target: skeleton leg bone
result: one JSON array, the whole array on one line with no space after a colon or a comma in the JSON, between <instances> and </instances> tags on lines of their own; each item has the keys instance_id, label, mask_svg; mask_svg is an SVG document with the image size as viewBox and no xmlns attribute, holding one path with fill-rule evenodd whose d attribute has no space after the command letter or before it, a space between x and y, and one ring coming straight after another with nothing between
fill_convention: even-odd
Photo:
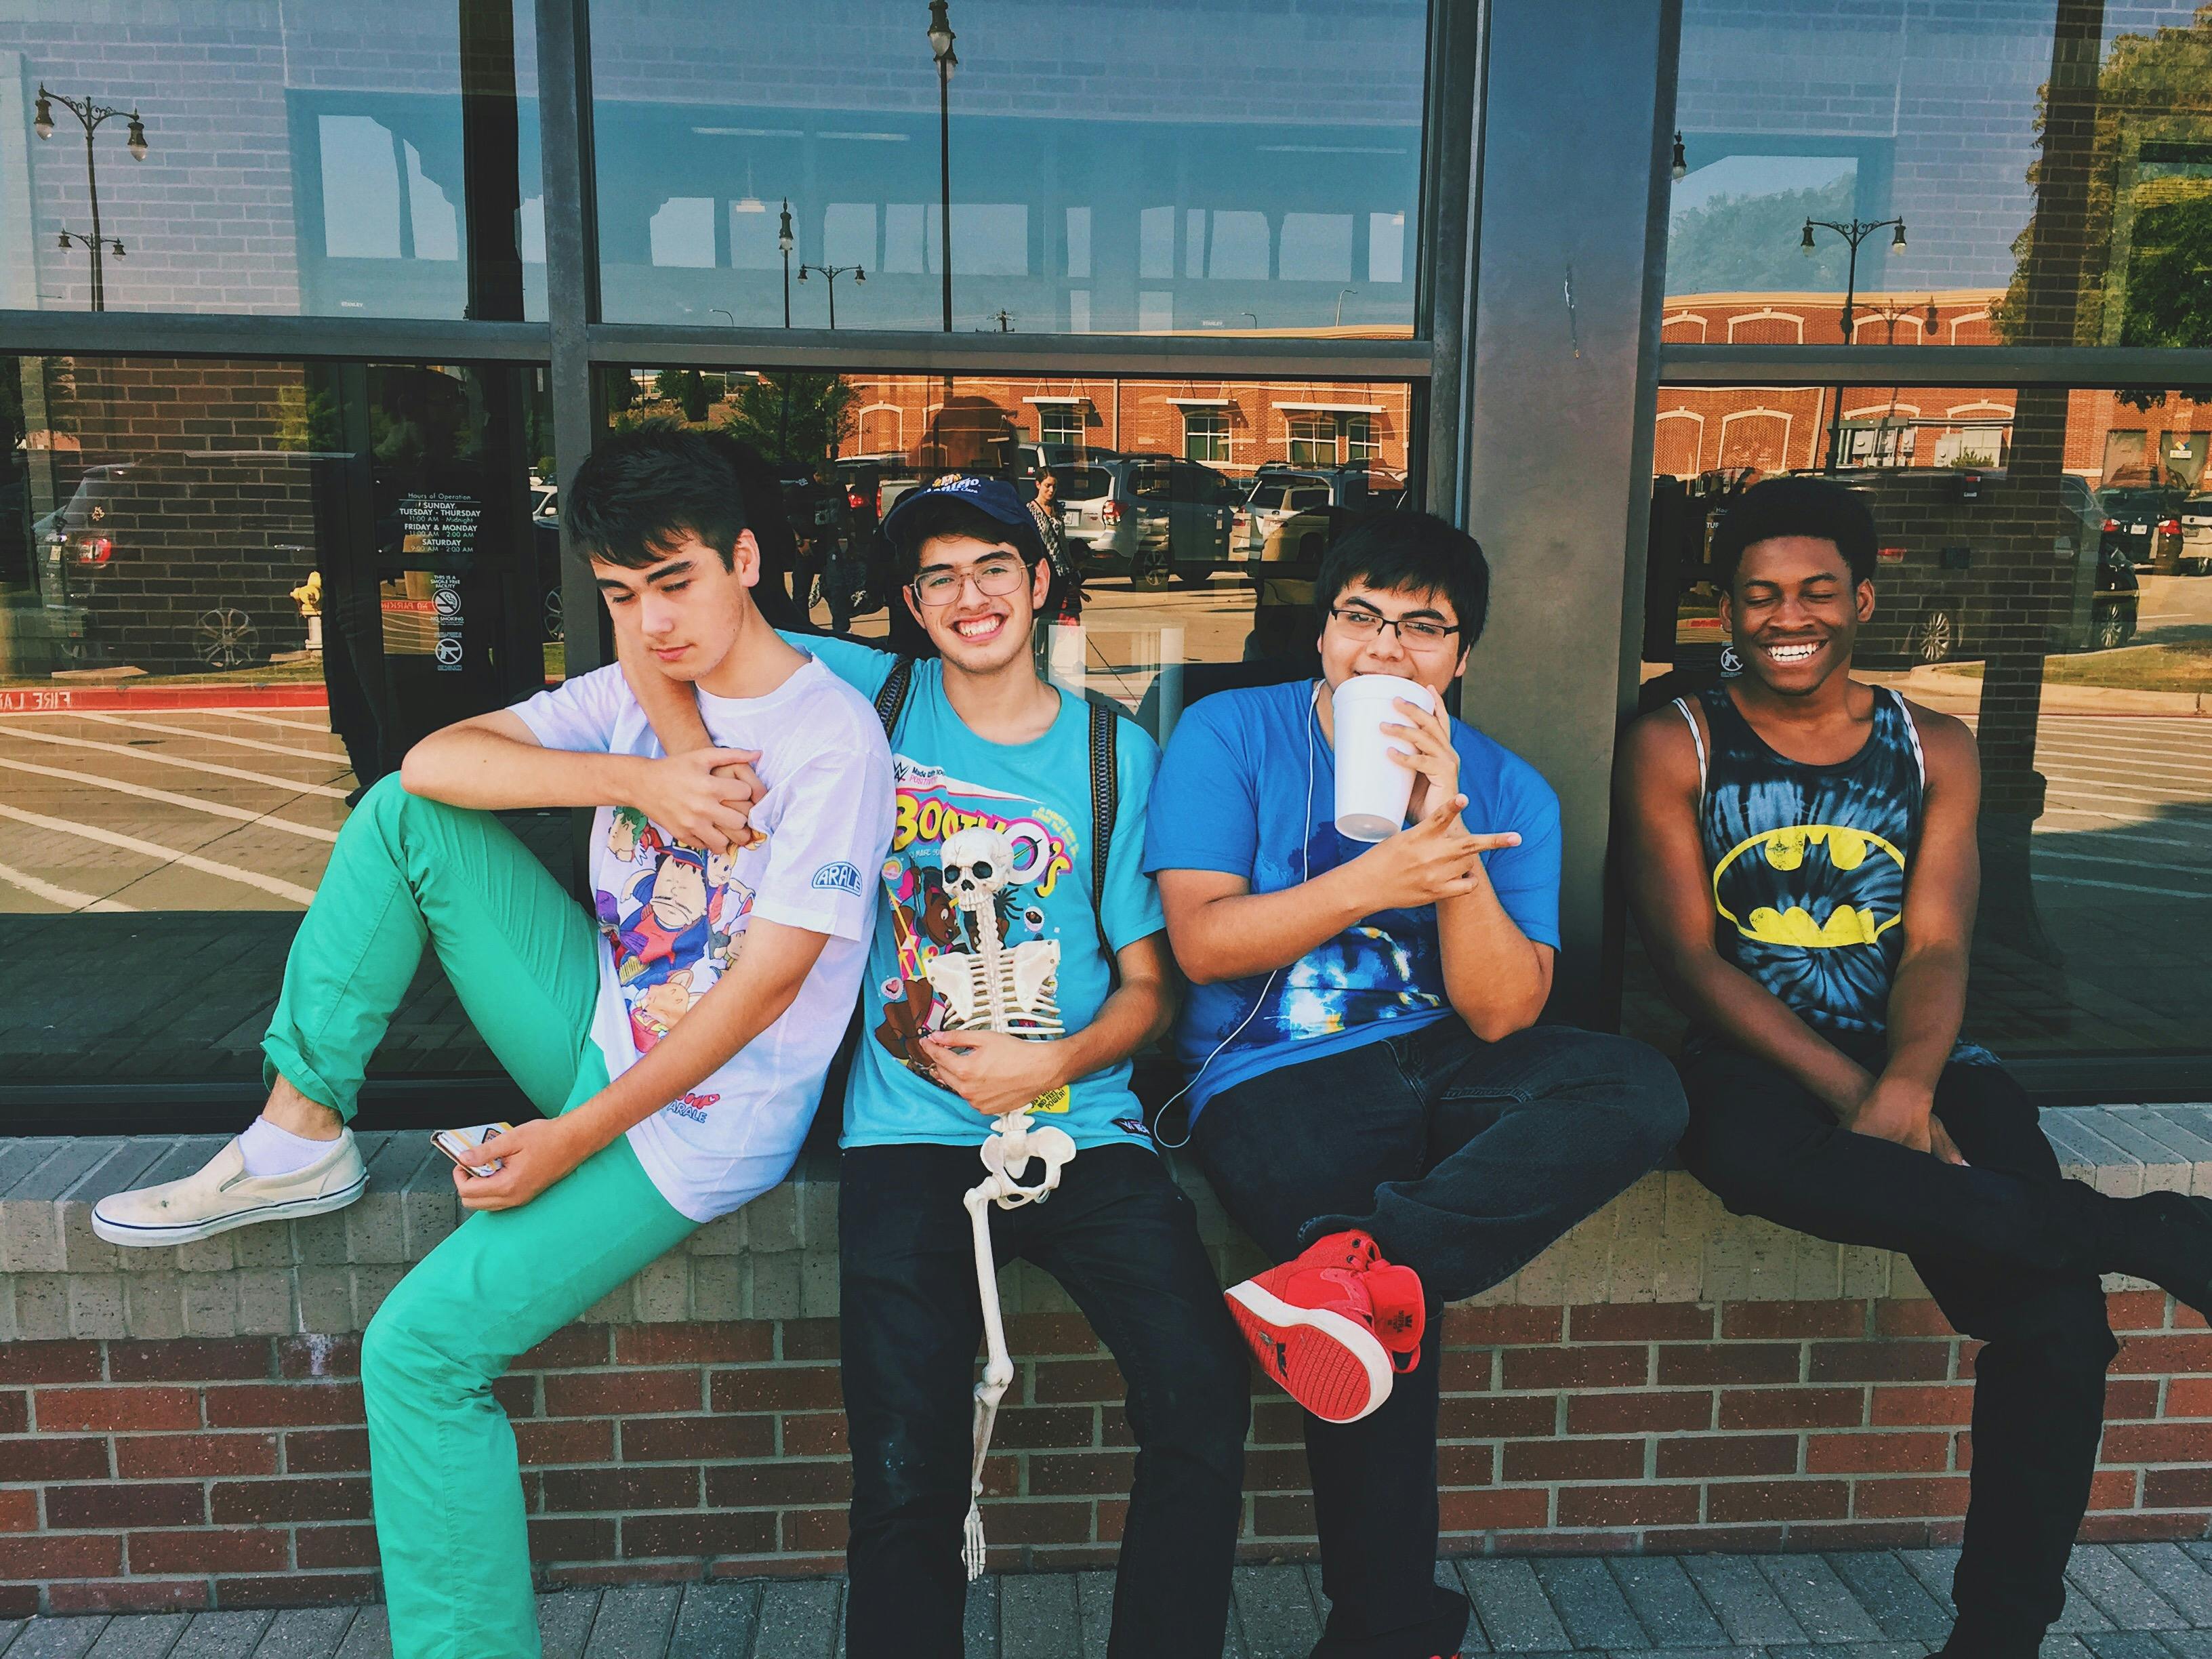
<instances>
[{"instance_id":1,"label":"skeleton leg bone","mask_svg":"<svg viewBox=\"0 0 2212 1659\"><path fill-rule=\"evenodd\" d=\"M998 1407L1013 1376L996 1283L996 1265L989 1231L989 1209L994 1204L1006 1210L1045 1200L1056 1187L1063 1167L1075 1157L1075 1144L1063 1130L1033 1125L1025 1112L1017 1110L997 1117L980 1152L987 1170L986 1178L965 1194L963 1202L970 1218L986 1345L985 1374L975 1389L970 1507L965 1520L963 1557L970 1582L982 1574L987 1554L979 1504L984 1485L984 1468ZM1016 1178L1033 1160L1042 1167L1036 1180L1026 1183Z\"/></svg>"}]
</instances>

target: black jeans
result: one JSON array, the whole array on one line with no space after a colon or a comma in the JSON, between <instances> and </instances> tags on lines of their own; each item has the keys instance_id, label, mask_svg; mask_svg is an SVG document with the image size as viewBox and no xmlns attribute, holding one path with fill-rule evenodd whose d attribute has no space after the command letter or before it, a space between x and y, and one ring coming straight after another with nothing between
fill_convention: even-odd
<instances>
[{"instance_id":1,"label":"black jeans","mask_svg":"<svg viewBox=\"0 0 2212 1659\"><path fill-rule=\"evenodd\" d=\"M1109 1653L1117 1659L1218 1659L1224 1641L1249 1416L1249 1363L1197 1231L1194 1207L1148 1148L1111 1145L1081 1151L1048 1201L990 1215L997 1261L1024 1257L1054 1275L1115 1357L1127 1385L1127 1413L1139 1448L1121 1543ZM843 1154L840 1211L842 1381L854 1474L848 1553L848 1650L853 1659L960 1659L966 1583L960 1553L969 1493L972 1406L981 1325L970 1226L961 1198L985 1173L974 1147L906 1145L848 1149ZM1018 1381L1002 1406L1020 1406Z\"/></svg>"},{"instance_id":2,"label":"black jeans","mask_svg":"<svg viewBox=\"0 0 2212 1659\"><path fill-rule=\"evenodd\" d=\"M1357 1227L1374 1236L1384 1256L1419 1273L1431 1310L1418 1368L1396 1378L1383 1406L1353 1425L1305 1420L1326 1591L1333 1604L1321 1653L1416 1659L1453 1651L1465 1623L1465 1601L1433 1587L1438 1526L1436 1443L1442 1307L1503 1280L1655 1165L1674 1146L1685 1123L1681 1086L1656 1051L1625 1038L1546 1025L1486 1044L1454 1018L1417 1030L1267 1073L1215 1095L1197 1119L1192 1146L1231 1215L1279 1261L1327 1233Z\"/></svg>"},{"instance_id":3,"label":"black jeans","mask_svg":"<svg viewBox=\"0 0 2212 1659\"><path fill-rule=\"evenodd\" d=\"M1717 1042L1685 1063L1692 1125L1681 1147L1685 1164L1731 1209L1832 1241L1905 1251L1954 1328L1987 1344L1976 1358L1970 1503L1954 1589L1962 1636L1978 1653L2029 1655L2064 1604L2063 1568L2088 1497L2101 1426L2106 1368L2116 1352L2096 1268L2095 1195L2063 1179L2033 1104L2009 1075L1994 1065L1953 1063L1943 1071L1934 1109L1970 1168L1844 1129L1826 1106L1778 1068ZM1879 1053L1856 1056L1879 1066Z\"/></svg>"}]
</instances>

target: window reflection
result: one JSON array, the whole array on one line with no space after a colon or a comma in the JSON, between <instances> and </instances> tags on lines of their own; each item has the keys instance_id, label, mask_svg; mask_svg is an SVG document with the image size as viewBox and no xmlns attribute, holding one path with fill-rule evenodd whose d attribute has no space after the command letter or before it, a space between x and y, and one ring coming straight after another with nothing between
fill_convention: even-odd
<instances>
[{"instance_id":1,"label":"window reflection","mask_svg":"<svg viewBox=\"0 0 2212 1659\"><path fill-rule=\"evenodd\" d=\"M616 424L671 420L725 430L755 448L775 474L782 519L762 536L773 599L810 627L880 641L901 652L927 648L907 613L880 523L903 495L950 471L1006 477L1030 500L1049 472L1065 544L1083 574L1081 612L1045 630L1042 661L1062 684L1116 699L1163 737L1188 699L1227 684L1258 684L1315 671L1312 584L1326 547L1360 511L1404 505L1412 395L1407 385L817 374L746 369L708 374L641 368L607 373L602 385ZM1297 434L1311 421L1328 434L1317 450Z\"/></svg>"},{"instance_id":2,"label":"window reflection","mask_svg":"<svg viewBox=\"0 0 2212 1659\"><path fill-rule=\"evenodd\" d=\"M1183 0L1162 7L1071 14L1000 0L956 0L960 67L949 88L954 328L1045 331L1411 334L1425 11L1408 0L1364 6L1353 30L1329 11L1255 10L1246 0ZM789 14L683 1L652 8L603 9L592 27L604 311L611 320L781 324L785 313L779 210L788 200L795 247L790 263L861 266L866 287L837 295L839 328L939 328L945 240L937 72L919 16L847 0ZM813 286L793 294L794 324L828 326L827 295Z\"/></svg>"},{"instance_id":3,"label":"window reflection","mask_svg":"<svg viewBox=\"0 0 2212 1659\"><path fill-rule=\"evenodd\" d=\"M1723 0L1691 0L1686 4L1678 109L1686 173L1673 185L1664 338L1680 343L2199 345L2212 343L2212 316L2202 305L2202 252L2212 229L2212 15L2189 0L2055 0L2004 9L1929 8L1916 0L1835 0L1753 12ZM1902 219L1911 233L1900 251L1885 228L1852 247L1838 227ZM2094 77L2073 66L2093 56Z\"/></svg>"},{"instance_id":4,"label":"window reflection","mask_svg":"<svg viewBox=\"0 0 2212 1659\"><path fill-rule=\"evenodd\" d=\"M1875 616L1860 634L1857 672L1974 726L1982 754L1984 887L1971 988L1970 1035L2009 1054L2160 1053L2202 1048L2202 1009L2212 980L2197 942L2212 918L2212 723L2202 715L2212 682L2212 492L2202 487L2212 408L2179 390L1845 386L1834 476L1869 497L1881 534ZM1763 476L1825 467L1837 391L1820 387L1663 387L1659 397L1644 652L1646 706L1719 675L1723 641L1706 549L1735 495ZM1661 1042L1680 1035L1632 949L1625 1018L1629 1030Z\"/></svg>"},{"instance_id":5,"label":"window reflection","mask_svg":"<svg viewBox=\"0 0 2212 1659\"><path fill-rule=\"evenodd\" d=\"M29 181L28 215L0 214L0 291L8 307L519 319L545 316L543 216L531 8L514 0L387 0L369 29L347 9L291 3L250 7L197 0L157 8L123 8L93 27L65 0L27 0L0 20L0 57L25 94L4 106L21 117L0 127L0 167ZM142 117L145 155L134 161L121 118L99 125L90 159L69 100ZM96 181L101 245L100 304L94 307L89 224ZM52 137L38 137L31 93L49 88Z\"/></svg>"},{"instance_id":6,"label":"window reflection","mask_svg":"<svg viewBox=\"0 0 2212 1659\"><path fill-rule=\"evenodd\" d=\"M536 474L550 438L539 371L432 365L0 356L0 948L18 963L43 959L59 926L97 969L92 994L76 975L18 975L0 1003L0 1065L17 1081L258 1078L258 1046L297 917L312 898L350 802L429 728L517 700L562 672L556 500ZM434 966L410 994L379 1070L488 1071L490 1061ZM516 827L556 869L566 869L567 814L518 817Z\"/></svg>"}]
</instances>

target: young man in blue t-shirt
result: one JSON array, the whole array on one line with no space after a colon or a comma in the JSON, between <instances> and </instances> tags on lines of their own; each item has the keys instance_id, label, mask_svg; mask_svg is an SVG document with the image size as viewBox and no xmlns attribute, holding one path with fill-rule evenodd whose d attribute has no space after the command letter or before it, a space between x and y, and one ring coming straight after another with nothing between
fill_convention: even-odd
<instances>
[{"instance_id":1,"label":"young man in blue t-shirt","mask_svg":"<svg viewBox=\"0 0 2212 1659\"><path fill-rule=\"evenodd\" d=\"M965 1194L986 1173L978 1155L994 1115L1024 1108L1078 1146L1048 1202L988 1212L997 1259L1024 1255L1057 1278L1122 1366L1139 1456L1122 1539L1109 1654L1152 1659L1221 1653L1240 1507L1249 1370L1187 1200L1153 1152L1130 1081L1130 1054L1165 1031L1174 1012L1173 975L1158 897L1143 865L1144 825L1158 750L1134 722L1113 724L1116 808L1101 883L1095 883L1091 705L1037 678L1030 634L1054 579L1028 509L1004 482L955 476L905 496L884 523L907 582L902 596L942 655L912 663L850 641L790 636L884 709L895 671L910 675L891 730L896 813L881 889L861 1008L863 1035L846 1091L840 1216L842 1382L854 1462L846 1645L854 1659L957 1659L963 1643L962 1522L969 1501L971 1387L982 1317ZM706 743L682 700L662 699L653 717L672 751Z\"/></svg>"},{"instance_id":2,"label":"young man in blue t-shirt","mask_svg":"<svg viewBox=\"0 0 2212 1659\"><path fill-rule=\"evenodd\" d=\"M1468 1613L1465 1599L1433 1585L1440 1309L1498 1283L1654 1165L1681 1133L1686 1109L1673 1072L1657 1053L1627 1039L1534 1024L1549 995L1556 948L1561 825L1555 794L1531 767L1442 708L1486 617L1488 568L1473 538L1424 514L1376 513L1356 523L1323 558L1316 585L1322 679L1218 694L1192 705L1175 731L1152 795L1146 865L1158 875L1176 956L1193 986L1176 1038L1191 1080L1192 1146L1230 1212L1282 1265L1227 1292L1261 1366L1304 1407L1329 1620L1317 1656L1429 1659L1456 1650ZM1332 691L1349 678L1372 672L1414 680L1437 700L1433 713L1401 698L1387 732L1415 775L1407 828L1367 846L1334 829Z\"/></svg>"}]
</instances>

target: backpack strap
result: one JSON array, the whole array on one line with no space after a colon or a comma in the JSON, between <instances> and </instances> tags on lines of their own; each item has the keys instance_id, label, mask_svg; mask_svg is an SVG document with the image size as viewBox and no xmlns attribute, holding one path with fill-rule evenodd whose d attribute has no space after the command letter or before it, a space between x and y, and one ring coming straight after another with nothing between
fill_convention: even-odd
<instances>
[{"instance_id":1,"label":"backpack strap","mask_svg":"<svg viewBox=\"0 0 2212 1659\"><path fill-rule=\"evenodd\" d=\"M897 659L874 699L874 707L888 741L892 739L911 689L915 659L909 657L902 657Z\"/></svg>"},{"instance_id":2,"label":"backpack strap","mask_svg":"<svg viewBox=\"0 0 2212 1659\"><path fill-rule=\"evenodd\" d=\"M1091 900L1099 942L1109 974L1109 988L1118 988L1120 981L1117 960L1103 924L1103 907L1113 833L1118 813L1118 721L1123 717L1101 702L1090 704L1089 746L1093 816L1091 836Z\"/></svg>"}]
</instances>

